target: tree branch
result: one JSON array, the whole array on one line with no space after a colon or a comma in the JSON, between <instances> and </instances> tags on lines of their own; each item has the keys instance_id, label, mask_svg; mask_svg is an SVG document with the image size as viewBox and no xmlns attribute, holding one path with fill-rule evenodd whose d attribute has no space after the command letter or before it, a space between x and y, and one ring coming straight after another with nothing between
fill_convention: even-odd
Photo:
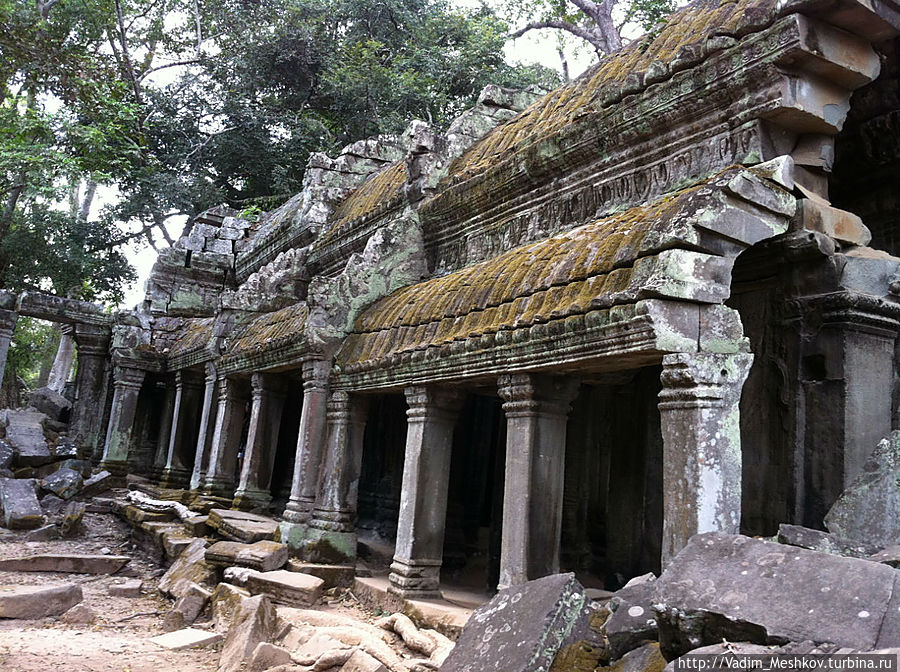
<instances>
[{"instance_id":1,"label":"tree branch","mask_svg":"<svg viewBox=\"0 0 900 672\"><path fill-rule=\"evenodd\" d=\"M149 74L168 68L189 65L195 64L203 62L204 58L200 57L199 58L195 58L163 64L146 70L140 75L140 80L143 80Z\"/></svg>"},{"instance_id":2,"label":"tree branch","mask_svg":"<svg viewBox=\"0 0 900 672\"><path fill-rule=\"evenodd\" d=\"M593 33L581 27L562 20L548 20L531 22L522 28L508 35L508 39L515 39L530 31L545 28L552 28L566 31L585 40L597 48L606 51L606 44Z\"/></svg>"}]
</instances>

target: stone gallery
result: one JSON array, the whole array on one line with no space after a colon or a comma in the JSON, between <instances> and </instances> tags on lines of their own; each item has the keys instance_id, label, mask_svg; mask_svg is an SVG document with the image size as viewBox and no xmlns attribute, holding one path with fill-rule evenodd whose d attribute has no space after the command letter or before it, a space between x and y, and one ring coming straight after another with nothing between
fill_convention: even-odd
<instances>
[{"instance_id":1,"label":"stone gallery","mask_svg":"<svg viewBox=\"0 0 900 672\"><path fill-rule=\"evenodd\" d=\"M565 570L593 576L614 590L619 577L659 571L699 532L773 536L781 522L821 529L824 515L862 468L879 439L898 427L897 341L900 323L900 64L900 5L894 0L699 0L677 12L662 28L606 58L579 78L549 93L490 88L444 132L413 121L404 134L355 142L335 157L312 156L301 193L254 222L223 206L202 214L175 246L160 253L139 310L111 312L93 304L33 293L0 296L0 352L4 358L19 315L63 323L62 370L78 359L69 432L80 454L120 478L136 474L225 508L264 512L280 520L278 535L296 558L354 569L359 549L388 545L390 590L405 597L436 596L443 580L459 580L493 591Z\"/></svg>"}]
</instances>

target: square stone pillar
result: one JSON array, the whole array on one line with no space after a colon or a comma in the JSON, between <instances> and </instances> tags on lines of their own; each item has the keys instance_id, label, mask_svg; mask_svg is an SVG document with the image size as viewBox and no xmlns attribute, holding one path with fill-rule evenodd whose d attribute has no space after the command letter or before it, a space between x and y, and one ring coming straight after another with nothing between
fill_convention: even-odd
<instances>
[{"instance_id":1,"label":"square stone pillar","mask_svg":"<svg viewBox=\"0 0 900 672\"><path fill-rule=\"evenodd\" d=\"M306 531L302 556L309 561L336 564L355 563L357 534L355 525L358 500L358 487L362 464L363 441L368 407L365 397L351 396L347 391L333 391L330 396L327 407L327 431L326 454L321 476L321 488Z\"/></svg>"},{"instance_id":2,"label":"square stone pillar","mask_svg":"<svg viewBox=\"0 0 900 672\"><path fill-rule=\"evenodd\" d=\"M395 552L391 567L389 590L408 598L440 598L439 582L442 560L454 426L462 403L462 397L457 391L431 387L410 387L405 390L408 407L407 415L408 421L400 507Z\"/></svg>"},{"instance_id":3,"label":"square stone pillar","mask_svg":"<svg viewBox=\"0 0 900 672\"><path fill-rule=\"evenodd\" d=\"M217 373L214 364L208 362L205 366L204 393L200 413L200 422L197 439L193 467L189 485L190 490L196 490L200 487L208 467L209 461L208 449L210 444L209 430L215 409L213 405Z\"/></svg>"},{"instance_id":4,"label":"square stone pillar","mask_svg":"<svg viewBox=\"0 0 900 672\"><path fill-rule=\"evenodd\" d=\"M229 496L233 493L238 450L240 443L245 410L245 402L241 393L239 381L221 375L218 380L218 407L208 467L203 486L203 493L218 496Z\"/></svg>"},{"instance_id":5,"label":"square stone pillar","mask_svg":"<svg viewBox=\"0 0 900 672\"><path fill-rule=\"evenodd\" d=\"M331 367L330 362L318 360L304 362L302 369L303 383L303 396L290 499L283 514L284 519L289 524L305 525L315 505L318 489L319 478L326 443L328 383ZM293 534L293 528L282 525L282 539L290 539Z\"/></svg>"},{"instance_id":6,"label":"square stone pillar","mask_svg":"<svg viewBox=\"0 0 900 672\"><path fill-rule=\"evenodd\" d=\"M570 378L535 374L502 375L499 381L499 391L507 421L506 462L499 588L505 588L558 572L561 536L567 417L578 388L577 381Z\"/></svg>"},{"instance_id":7,"label":"square stone pillar","mask_svg":"<svg viewBox=\"0 0 900 672\"><path fill-rule=\"evenodd\" d=\"M170 441L175 411L176 395L176 387L172 381L166 381L165 386L165 392L161 417L161 426L150 475L151 479L158 483L162 478L168 457L168 448Z\"/></svg>"},{"instance_id":8,"label":"square stone pillar","mask_svg":"<svg viewBox=\"0 0 900 672\"><path fill-rule=\"evenodd\" d=\"M103 455L100 466L114 475L123 477L127 472L127 462L133 434L133 430L139 395L145 375L145 371L128 367L116 366L113 375L114 393Z\"/></svg>"},{"instance_id":9,"label":"square stone pillar","mask_svg":"<svg viewBox=\"0 0 900 672\"><path fill-rule=\"evenodd\" d=\"M182 488L187 485L191 474L191 465L187 463L185 457L189 447L185 445L192 435L192 426L196 421L193 412L196 407L196 394L200 387L197 381L193 380L188 372L183 370L177 370L175 376L175 396L166 462L160 481L161 487L174 488ZM190 455L194 453L193 444L190 448Z\"/></svg>"},{"instance_id":10,"label":"square stone pillar","mask_svg":"<svg viewBox=\"0 0 900 672\"><path fill-rule=\"evenodd\" d=\"M663 443L663 519L662 568L686 545L689 538L698 533L716 531L737 534L740 530L742 465L739 405L742 387L753 359L751 354L676 353L664 356L659 405Z\"/></svg>"},{"instance_id":11,"label":"square stone pillar","mask_svg":"<svg viewBox=\"0 0 900 672\"><path fill-rule=\"evenodd\" d=\"M0 309L0 382L2 382L5 371L6 362L9 349L14 333L18 318L18 313L11 310Z\"/></svg>"},{"instance_id":12,"label":"square stone pillar","mask_svg":"<svg viewBox=\"0 0 900 672\"><path fill-rule=\"evenodd\" d=\"M110 336L110 328L91 325L76 324L74 334L77 350L77 370L75 382L76 397L71 414L69 432L79 447L79 456L85 459L93 458L95 462L101 450L102 430L101 425L105 407L106 379L107 373L106 366Z\"/></svg>"},{"instance_id":13,"label":"square stone pillar","mask_svg":"<svg viewBox=\"0 0 900 672\"><path fill-rule=\"evenodd\" d=\"M271 500L270 485L285 395L285 387L281 378L272 374L254 373L251 380L251 413L246 446L239 484L235 494L233 506L240 509L251 509L268 505Z\"/></svg>"}]
</instances>

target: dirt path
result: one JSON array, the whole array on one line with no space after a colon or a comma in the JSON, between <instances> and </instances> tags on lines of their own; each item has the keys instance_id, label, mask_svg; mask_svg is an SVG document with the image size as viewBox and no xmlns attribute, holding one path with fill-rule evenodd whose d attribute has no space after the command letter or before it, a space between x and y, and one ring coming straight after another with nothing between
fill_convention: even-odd
<instances>
[{"instance_id":1,"label":"dirt path","mask_svg":"<svg viewBox=\"0 0 900 672\"><path fill-rule=\"evenodd\" d=\"M96 576L49 573L0 572L0 584L38 585L50 582L74 582L81 586L84 597L83 604L95 612L95 618L90 623L68 623L56 617L34 620L0 620L0 671L5 672L164 672L206 672L216 670L219 655L217 649L198 649L174 652L164 649L149 641L150 637L163 633L162 615L171 608L171 602L159 596L156 587L161 570L154 564L143 560L141 551L135 549L129 539L129 528L111 514L85 514L85 531L78 539L43 542L22 542L25 533L7 533L0 535L0 559L40 553L112 553L132 556L132 560L117 576ZM121 597L108 595L109 586L129 576L140 578L144 583L141 597ZM149 614L131 618L135 614Z\"/></svg>"}]
</instances>

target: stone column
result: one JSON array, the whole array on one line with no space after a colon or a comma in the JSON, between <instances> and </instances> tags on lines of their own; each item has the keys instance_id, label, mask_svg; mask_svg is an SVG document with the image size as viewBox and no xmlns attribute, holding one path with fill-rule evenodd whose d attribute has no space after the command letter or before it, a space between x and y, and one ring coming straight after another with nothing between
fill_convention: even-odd
<instances>
[{"instance_id":1,"label":"stone column","mask_svg":"<svg viewBox=\"0 0 900 672\"><path fill-rule=\"evenodd\" d=\"M285 394L283 380L272 374L254 373L251 380L252 391L251 395L252 401L247 443L238 487L236 491L233 504L234 508L249 509L268 505L271 500L270 485Z\"/></svg>"},{"instance_id":2,"label":"stone column","mask_svg":"<svg viewBox=\"0 0 900 672\"><path fill-rule=\"evenodd\" d=\"M499 588L503 588L559 572L567 416L578 389L577 381L571 378L526 374L501 375L498 385L507 421L506 462Z\"/></svg>"},{"instance_id":3,"label":"stone column","mask_svg":"<svg viewBox=\"0 0 900 672\"><path fill-rule=\"evenodd\" d=\"M139 394L145 375L145 371L128 367L115 366L113 382L114 392L103 457L100 466L117 476L124 476L127 471L127 464Z\"/></svg>"},{"instance_id":4,"label":"stone column","mask_svg":"<svg viewBox=\"0 0 900 672\"><path fill-rule=\"evenodd\" d=\"M363 441L367 414L367 404L364 398L351 395L345 391L336 391L331 393L327 406L327 433L326 452L321 479L321 489L309 521L304 552L304 557L311 561L335 564L354 563L356 556L356 515L358 499L358 487L362 462Z\"/></svg>"},{"instance_id":5,"label":"stone column","mask_svg":"<svg viewBox=\"0 0 900 672\"><path fill-rule=\"evenodd\" d=\"M328 381L331 365L328 361L315 360L304 362L302 370L303 382L303 397L290 500L287 504L283 517L289 524L306 524L315 505L322 459L325 451L326 434ZM286 538L284 532L286 526L282 526L282 539Z\"/></svg>"},{"instance_id":6,"label":"stone column","mask_svg":"<svg viewBox=\"0 0 900 672\"><path fill-rule=\"evenodd\" d=\"M191 434L191 427L193 423L191 398L196 404L196 398L191 395L200 387L195 381L190 379L189 375L186 371L180 370L175 373L175 392L174 407L165 467L162 474L161 483L162 487L180 488L186 485L190 477L190 471L191 465L185 463L186 444Z\"/></svg>"},{"instance_id":7,"label":"stone column","mask_svg":"<svg viewBox=\"0 0 900 672\"><path fill-rule=\"evenodd\" d=\"M191 490L197 490L202 482L207 469L208 461L207 449L209 441L209 429L211 416L214 411L213 400L217 377L215 365L209 362L205 365L204 393L200 415L200 423L195 452L194 463L189 486Z\"/></svg>"},{"instance_id":8,"label":"stone column","mask_svg":"<svg viewBox=\"0 0 900 672\"><path fill-rule=\"evenodd\" d=\"M462 397L457 391L430 387L410 387L405 390L408 422L400 506L395 551L391 567L389 590L408 598L439 598L440 569L442 562L454 426L462 403Z\"/></svg>"},{"instance_id":9,"label":"stone column","mask_svg":"<svg viewBox=\"0 0 900 672\"><path fill-rule=\"evenodd\" d=\"M659 405L663 443L663 521L662 568L686 545L689 538L698 533L714 531L738 534L740 525L742 465L739 404L742 387L753 359L751 354L676 353L664 356Z\"/></svg>"},{"instance_id":10,"label":"stone column","mask_svg":"<svg viewBox=\"0 0 900 672\"><path fill-rule=\"evenodd\" d=\"M75 383L76 397L71 414L69 431L79 447L79 456L83 459L96 458L100 453L102 436L101 425L106 403L105 392L106 363L110 338L110 328L92 325L76 324L74 330L74 336L77 347L77 370Z\"/></svg>"},{"instance_id":11,"label":"stone column","mask_svg":"<svg viewBox=\"0 0 900 672\"><path fill-rule=\"evenodd\" d=\"M55 358L48 377L47 387L61 394L63 391L71 370L75 354L75 343L73 335L74 329L71 325L65 324L60 325L61 335L59 344Z\"/></svg>"},{"instance_id":12,"label":"stone column","mask_svg":"<svg viewBox=\"0 0 900 672\"><path fill-rule=\"evenodd\" d=\"M218 407L208 467L203 486L203 492L211 495L230 496L234 488L234 478L238 451L244 417L244 400L240 393L238 381L220 375L218 382Z\"/></svg>"},{"instance_id":13,"label":"stone column","mask_svg":"<svg viewBox=\"0 0 900 672\"><path fill-rule=\"evenodd\" d=\"M165 383L165 394L161 416L161 427L152 467L151 472L151 477L156 483L160 481L167 463L168 453L168 448L171 436L175 407L176 387L170 382Z\"/></svg>"},{"instance_id":14,"label":"stone column","mask_svg":"<svg viewBox=\"0 0 900 672\"><path fill-rule=\"evenodd\" d=\"M8 353L18 319L18 313L10 310L0 310L0 382L2 382Z\"/></svg>"}]
</instances>

